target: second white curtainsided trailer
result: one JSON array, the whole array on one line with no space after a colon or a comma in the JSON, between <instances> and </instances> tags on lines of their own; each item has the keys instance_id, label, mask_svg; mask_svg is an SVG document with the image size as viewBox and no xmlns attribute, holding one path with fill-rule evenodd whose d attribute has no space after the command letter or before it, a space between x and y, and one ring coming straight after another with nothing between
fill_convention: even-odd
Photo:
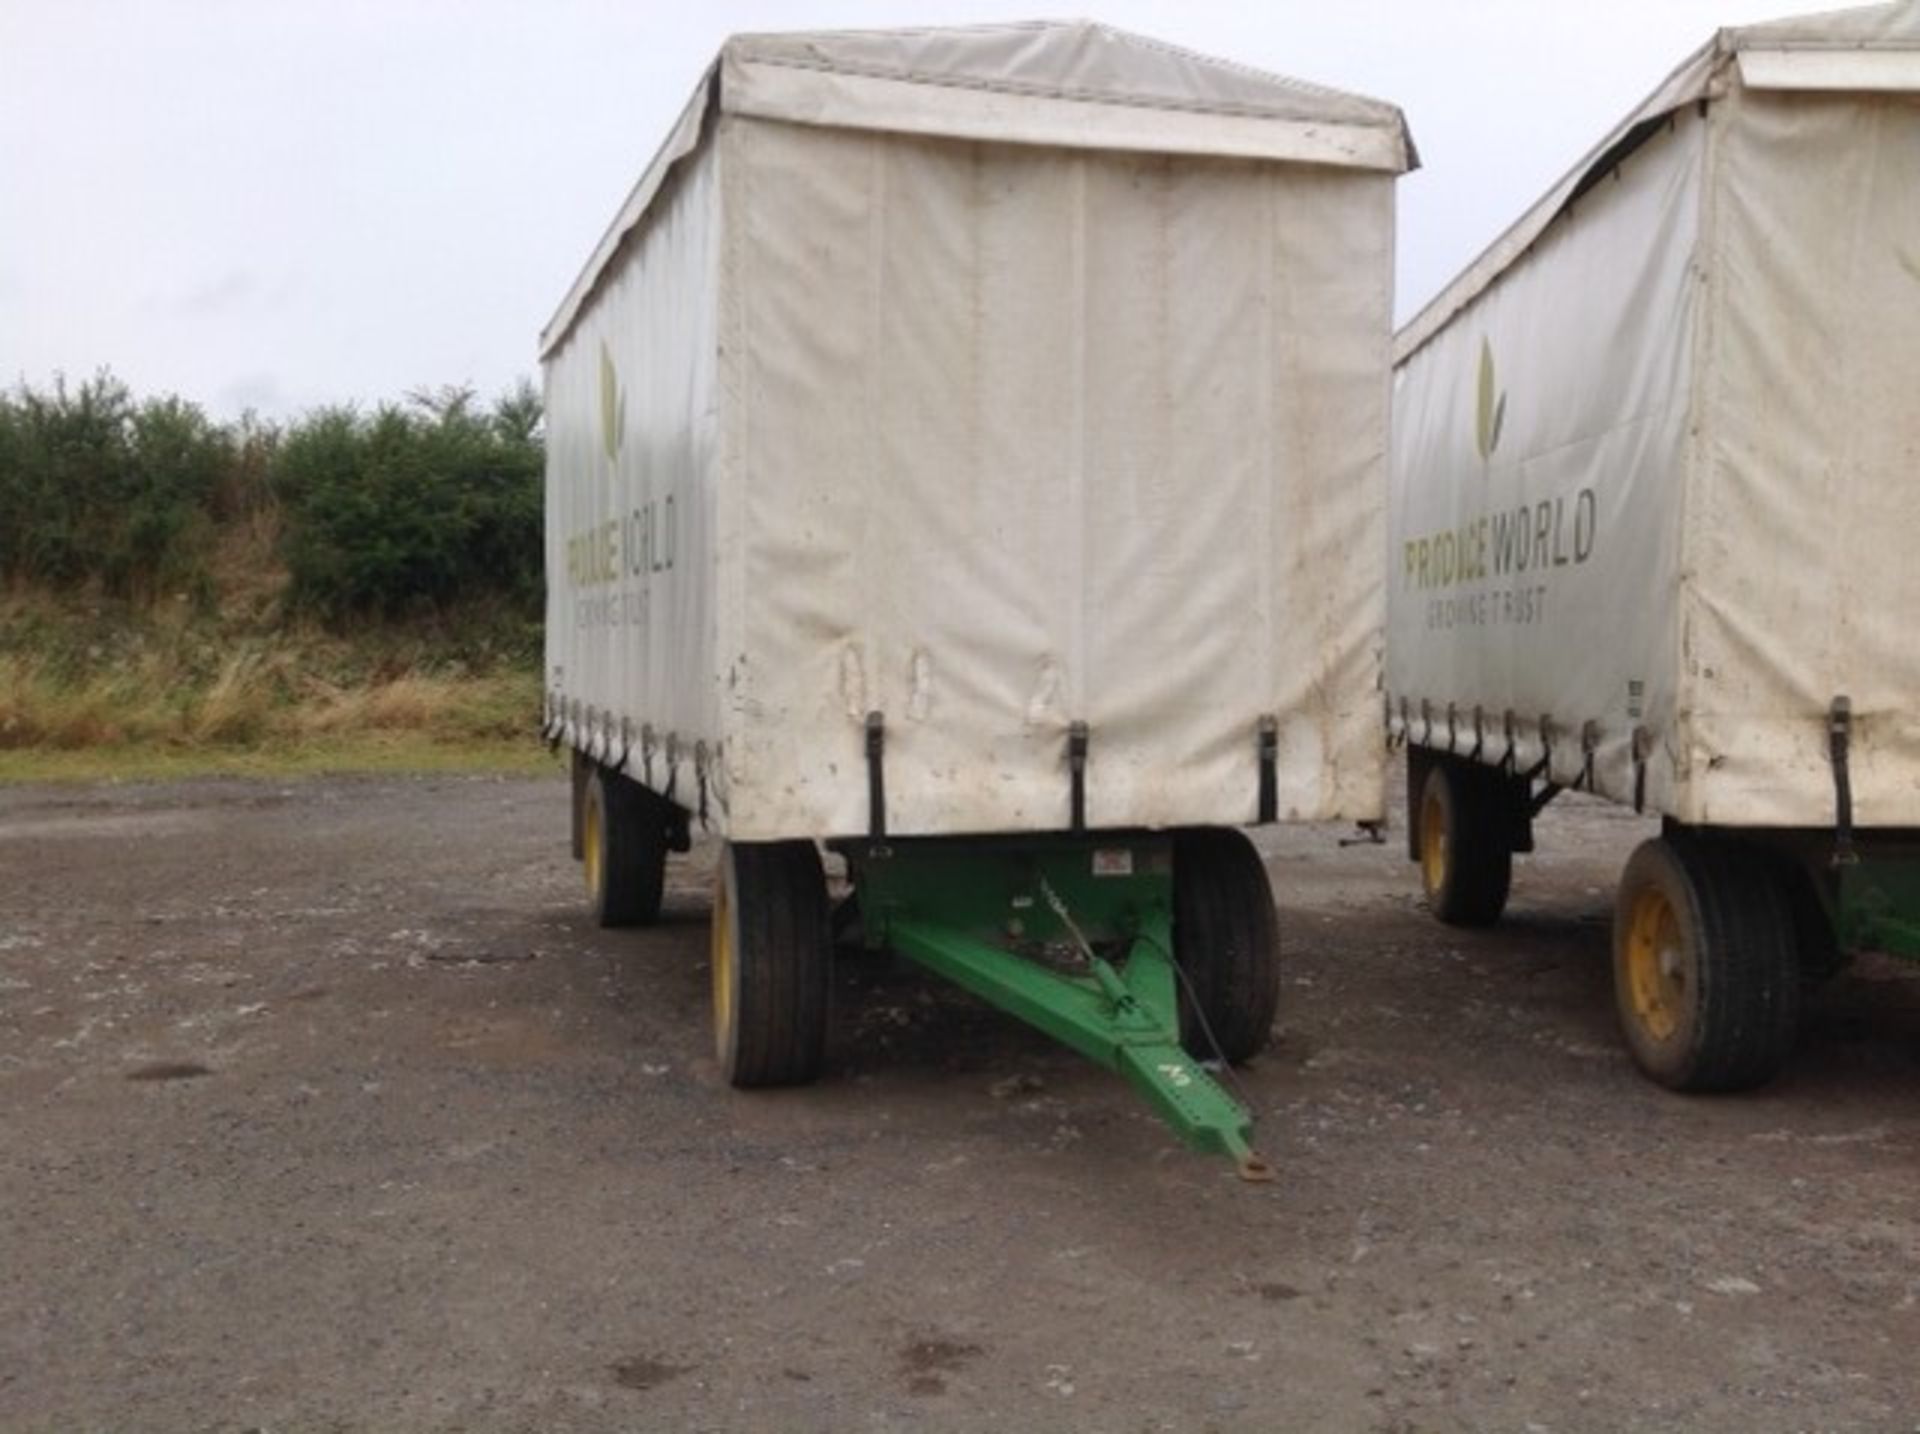
<instances>
[{"instance_id":1,"label":"second white curtainsided trailer","mask_svg":"<svg viewBox=\"0 0 1920 1434\"><path fill-rule=\"evenodd\" d=\"M1240 823L1380 815L1383 776L1377 720L1394 179L1413 159L1398 110L1087 24L743 37L729 41L544 335L549 424L547 734L576 752L576 842L601 919L619 924L657 913L664 855L700 824L725 837L714 936L716 1048L737 1084L801 1081L819 1070L826 1030L828 919L817 842L845 855L856 892L846 923L945 972L1132 1075L1197 1140L1245 1154L1241 1117L1179 1115L1183 1093L1213 1086L1141 1013L1175 1005L1195 1051L1241 1059L1264 1042L1277 994L1272 898Z\"/></svg>"},{"instance_id":2,"label":"second white curtainsided trailer","mask_svg":"<svg viewBox=\"0 0 1920 1434\"><path fill-rule=\"evenodd\" d=\"M1463 925L1493 921L1506 902L1512 852L1531 849L1531 817L1558 789L1580 789L1666 817L1667 833L1634 855L1620 889L1614 935L1617 1004L1630 1049L1649 1075L1685 1090L1745 1087L1771 1076L1793 1045L1805 984L1856 945L1920 952L1920 886L1907 847L1920 818L1920 568L1908 550L1920 518L1920 123L1920 7L1909 2L1720 32L1397 338L1387 687L1389 730L1409 751L1410 843L1437 916Z\"/></svg>"}]
</instances>

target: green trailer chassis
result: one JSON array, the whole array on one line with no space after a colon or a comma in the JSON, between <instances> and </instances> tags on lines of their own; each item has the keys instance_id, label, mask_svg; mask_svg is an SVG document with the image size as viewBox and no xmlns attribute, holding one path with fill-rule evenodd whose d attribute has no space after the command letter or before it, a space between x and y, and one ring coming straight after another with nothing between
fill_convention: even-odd
<instances>
[{"instance_id":1,"label":"green trailer chassis","mask_svg":"<svg viewBox=\"0 0 1920 1434\"><path fill-rule=\"evenodd\" d=\"M849 863L867 946L893 950L1125 1078L1192 1148L1229 1157L1246 1180L1270 1180L1272 1170L1251 1147L1252 1116L1181 1043L1179 989L1183 976L1174 953L1173 839L1153 833L1107 833L1098 835L991 839L933 838L836 844Z\"/></svg>"},{"instance_id":2,"label":"green trailer chassis","mask_svg":"<svg viewBox=\"0 0 1920 1434\"><path fill-rule=\"evenodd\" d=\"M1901 858L1868 856L1837 865L1837 910L1834 917L1835 933L1843 950L1876 950L1907 959L1920 959L1920 860L1911 855Z\"/></svg>"}]
</instances>

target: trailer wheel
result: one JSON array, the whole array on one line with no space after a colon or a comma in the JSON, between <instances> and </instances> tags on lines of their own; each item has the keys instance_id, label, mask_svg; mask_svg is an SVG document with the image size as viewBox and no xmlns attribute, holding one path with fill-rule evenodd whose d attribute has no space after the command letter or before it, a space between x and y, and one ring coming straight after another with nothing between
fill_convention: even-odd
<instances>
[{"instance_id":1,"label":"trailer wheel","mask_svg":"<svg viewBox=\"0 0 1920 1434\"><path fill-rule=\"evenodd\" d=\"M595 765L587 777L580 821L583 870L592 913L600 926L609 928L651 924L658 919L662 907L669 824L662 800L638 784Z\"/></svg>"},{"instance_id":2,"label":"trailer wheel","mask_svg":"<svg viewBox=\"0 0 1920 1434\"><path fill-rule=\"evenodd\" d=\"M1225 828L1198 828L1175 834L1173 862L1174 891L1173 956L1183 976L1177 998L1181 1040L1188 1052L1201 1060L1218 1056L1236 1064L1254 1056L1267 1044L1277 1011L1279 988L1279 940L1277 914L1263 862L1245 833Z\"/></svg>"},{"instance_id":3,"label":"trailer wheel","mask_svg":"<svg viewBox=\"0 0 1920 1434\"><path fill-rule=\"evenodd\" d=\"M1428 769L1419 806L1418 851L1422 882L1432 915L1445 924L1462 927L1485 927L1499 920L1511 888L1512 854L1493 784L1481 770L1441 760Z\"/></svg>"},{"instance_id":4,"label":"trailer wheel","mask_svg":"<svg viewBox=\"0 0 1920 1434\"><path fill-rule=\"evenodd\" d=\"M583 860L585 855L584 840L584 818L586 791L593 765L578 749L571 749L570 754L571 819L570 835L572 855L575 860Z\"/></svg>"},{"instance_id":5,"label":"trailer wheel","mask_svg":"<svg viewBox=\"0 0 1920 1434\"><path fill-rule=\"evenodd\" d=\"M1645 842L1632 854L1619 885L1613 931L1615 1004L1630 1051L1644 1074L1670 1089L1692 1092L1736 1091L1760 1085L1778 1073L1797 1036L1803 991L1791 905L1765 856L1725 841L1681 834Z\"/></svg>"},{"instance_id":6,"label":"trailer wheel","mask_svg":"<svg viewBox=\"0 0 1920 1434\"><path fill-rule=\"evenodd\" d=\"M729 1084L743 1088L804 1084L816 1078L823 1063L828 1020L831 937L825 878L818 851L810 841L729 844L722 850L710 933L716 1054Z\"/></svg>"}]
</instances>

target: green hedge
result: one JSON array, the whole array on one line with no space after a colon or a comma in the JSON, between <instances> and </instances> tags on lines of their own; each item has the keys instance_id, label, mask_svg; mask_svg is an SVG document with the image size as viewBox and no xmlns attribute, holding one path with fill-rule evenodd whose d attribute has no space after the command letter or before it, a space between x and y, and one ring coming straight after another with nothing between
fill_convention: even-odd
<instances>
[{"instance_id":1,"label":"green hedge","mask_svg":"<svg viewBox=\"0 0 1920 1434\"><path fill-rule=\"evenodd\" d=\"M219 426L192 404L170 396L136 402L125 386L105 372L73 389L60 380L46 393L24 385L0 397L0 579L63 591L86 587L134 598L182 589L206 595L218 525L277 505L289 605L339 625L361 618L399 618L483 602L534 615L541 599L542 442L540 398L526 382L485 410L465 388L424 391L366 413L346 407L319 410L280 428L251 421Z\"/></svg>"},{"instance_id":2,"label":"green hedge","mask_svg":"<svg viewBox=\"0 0 1920 1434\"><path fill-rule=\"evenodd\" d=\"M348 409L323 410L289 431L279 449L275 483L286 513L284 550L293 604L336 620L357 615L392 617L479 600L500 600L523 610L537 604L541 594L542 448L538 431L538 401L525 387L483 414L465 391L415 396L407 408L388 404L367 415Z\"/></svg>"},{"instance_id":3,"label":"green hedge","mask_svg":"<svg viewBox=\"0 0 1920 1434\"><path fill-rule=\"evenodd\" d=\"M171 396L136 403L124 384L103 373L71 390L61 381L45 394L24 386L0 397L0 573L18 581L65 589L93 580L112 596L135 596L202 580L217 492L235 464L237 444L233 433L212 423L198 407Z\"/></svg>"}]
</instances>

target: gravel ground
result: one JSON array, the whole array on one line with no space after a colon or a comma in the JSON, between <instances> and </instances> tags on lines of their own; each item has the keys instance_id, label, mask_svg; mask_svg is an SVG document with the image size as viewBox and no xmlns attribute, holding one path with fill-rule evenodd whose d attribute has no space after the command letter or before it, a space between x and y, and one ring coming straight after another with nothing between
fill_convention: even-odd
<instances>
[{"instance_id":1,"label":"gravel ground","mask_svg":"<svg viewBox=\"0 0 1920 1434\"><path fill-rule=\"evenodd\" d=\"M829 1077L807 1090L742 1095L720 1083L708 1047L705 919L712 850L675 863L662 927L606 934L587 925L567 847L564 781L436 778L0 789L0 1428L66 1430L1081 1429L1108 1430L1912 1430L1920 1418L1920 984L1907 968L1867 963L1823 992L1790 1073L1758 1095L1697 1101L1661 1093L1634 1074L1612 1031L1606 963L1610 885L1646 823L1573 799L1550 810L1501 928L1467 936L1429 921L1401 846L1342 848L1327 827L1263 834L1288 948L1278 1043L1243 1075L1278 1182L1256 1187L1179 1146L1116 1081L910 969L843 972Z\"/></svg>"}]
</instances>

